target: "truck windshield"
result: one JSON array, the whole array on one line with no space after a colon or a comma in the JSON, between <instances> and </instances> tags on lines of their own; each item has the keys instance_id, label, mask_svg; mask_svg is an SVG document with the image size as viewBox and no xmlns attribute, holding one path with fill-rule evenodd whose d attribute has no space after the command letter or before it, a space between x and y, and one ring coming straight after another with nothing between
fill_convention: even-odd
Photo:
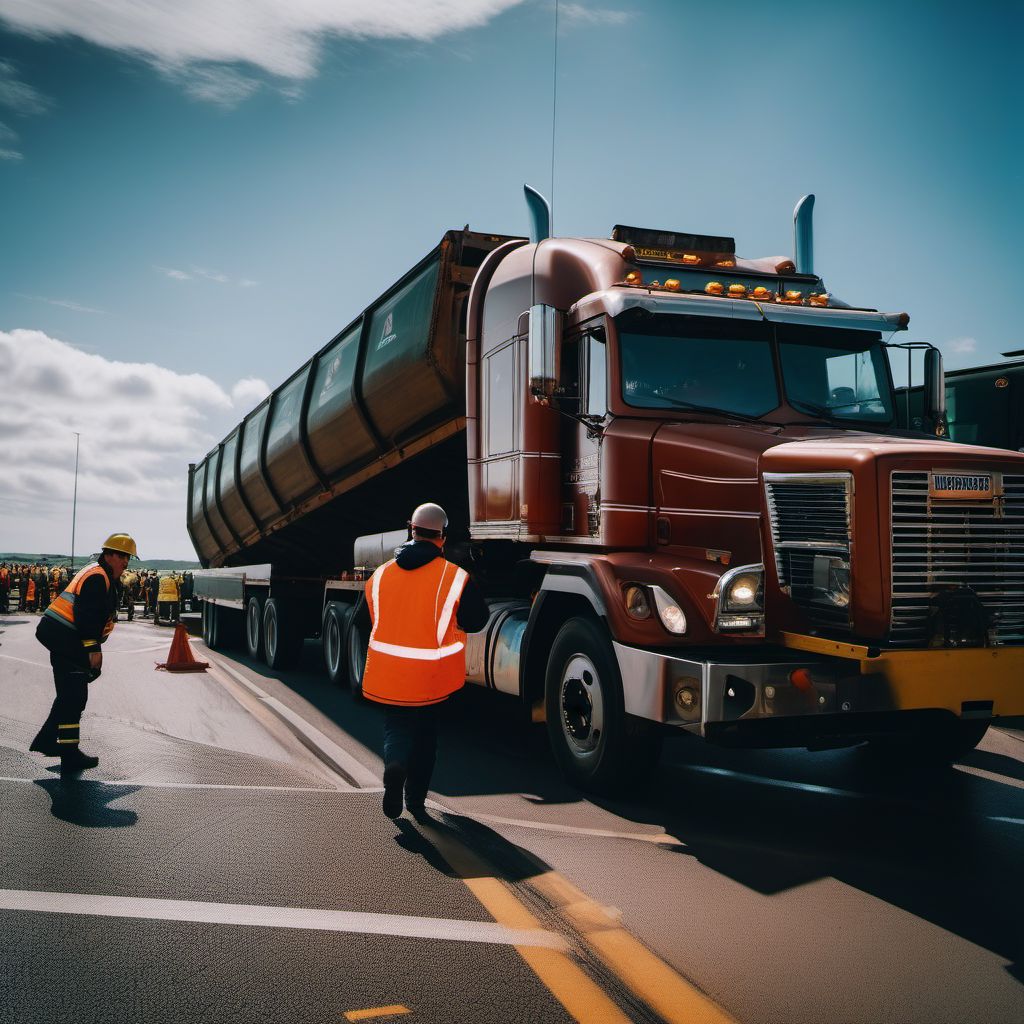
<instances>
[{"instance_id":1,"label":"truck windshield","mask_svg":"<svg viewBox=\"0 0 1024 1024\"><path fill-rule=\"evenodd\" d=\"M659 314L632 308L617 317L624 403L637 408L688 408L758 418L781 406L777 380L781 377L786 399L794 410L831 422L891 423L894 417L892 392L881 335L876 332L777 323Z\"/></svg>"},{"instance_id":2,"label":"truck windshield","mask_svg":"<svg viewBox=\"0 0 1024 1024\"><path fill-rule=\"evenodd\" d=\"M617 317L621 358L623 401L637 408L703 407L746 417L762 416L780 405L771 347L771 326L760 322L745 323L697 317L652 315L641 310L631 310Z\"/></svg>"},{"instance_id":3,"label":"truck windshield","mask_svg":"<svg viewBox=\"0 0 1024 1024\"><path fill-rule=\"evenodd\" d=\"M893 421L893 405L885 354L878 333L845 330L829 331L818 328L778 324L776 336L786 396L793 409L834 420L885 423Z\"/></svg>"}]
</instances>

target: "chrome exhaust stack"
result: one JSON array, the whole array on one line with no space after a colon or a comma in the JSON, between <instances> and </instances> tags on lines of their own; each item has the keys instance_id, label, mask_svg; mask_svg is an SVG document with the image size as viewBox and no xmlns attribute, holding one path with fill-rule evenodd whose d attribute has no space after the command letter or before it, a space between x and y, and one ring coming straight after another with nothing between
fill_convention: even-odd
<instances>
[{"instance_id":1,"label":"chrome exhaust stack","mask_svg":"<svg viewBox=\"0 0 1024 1024\"><path fill-rule=\"evenodd\" d=\"M802 274L813 275L813 228L812 215L815 198L814 194L807 194L801 198L794 210L794 260L797 273Z\"/></svg>"}]
</instances>

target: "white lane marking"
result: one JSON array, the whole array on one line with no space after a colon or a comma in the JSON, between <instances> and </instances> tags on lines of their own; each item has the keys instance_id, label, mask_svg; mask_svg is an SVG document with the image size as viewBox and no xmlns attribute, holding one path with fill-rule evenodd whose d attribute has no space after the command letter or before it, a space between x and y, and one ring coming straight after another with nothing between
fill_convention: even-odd
<instances>
[{"instance_id":1,"label":"white lane marking","mask_svg":"<svg viewBox=\"0 0 1024 1024\"><path fill-rule=\"evenodd\" d=\"M322 732L280 701L268 695L254 683L219 658L213 657L207 650L207 655L215 668L223 670L284 721L315 753L319 753L329 762L333 762L353 783L361 788L380 788L380 779L352 755L330 739Z\"/></svg>"},{"instance_id":2,"label":"white lane marking","mask_svg":"<svg viewBox=\"0 0 1024 1024\"><path fill-rule=\"evenodd\" d=\"M124 918L311 930L536 947L564 950L566 945L563 939L554 933L540 929L515 929L496 923L376 913L177 900L0 889L0 910L69 914Z\"/></svg>"},{"instance_id":3,"label":"white lane marking","mask_svg":"<svg viewBox=\"0 0 1024 1024\"><path fill-rule=\"evenodd\" d=\"M661 845L680 846L687 845L676 837L663 833L637 833L566 825L500 817L469 811L466 816L479 821L563 834L642 841ZM433 805L450 814L460 814L464 812L437 804Z\"/></svg>"},{"instance_id":4,"label":"white lane marking","mask_svg":"<svg viewBox=\"0 0 1024 1024\"><path fill-rule=\"evenodd\" d=\"M998 816L989 816L988 820L1004 823L1019 825L1024 825L1024 819Z\"/></svg>"},{"instance_id":5,"label":"white lane marking","mask_svg":"<svg viewBox=\"0 0 1024 1024\"><path fill-rule=\"evenodd\" d=\"M78 778L75 785L90 785L120 787L129 786L140 789L156 788L177 789L303 792L336 795L347 795L378 794L383 792L383 787L339 790L328 787L317 787L229 784L180 783L131 778L119 780L88 778ZM50 776L30 779L15 777L0 776L0 783L7 782L29 784L50 781Z\"/></svg>"},{"instance_id":6,"label":"white lane marking","mask_svg":"<svg viewBox=\"0 0 1024 1024\"><path fill-rule=\"evenodd\" d=\"M6 654L0 654L0 659L5 659L19 662L41 668L49 669L51 667L47 664L20 658Z\"/></svg>"}]
</instances>

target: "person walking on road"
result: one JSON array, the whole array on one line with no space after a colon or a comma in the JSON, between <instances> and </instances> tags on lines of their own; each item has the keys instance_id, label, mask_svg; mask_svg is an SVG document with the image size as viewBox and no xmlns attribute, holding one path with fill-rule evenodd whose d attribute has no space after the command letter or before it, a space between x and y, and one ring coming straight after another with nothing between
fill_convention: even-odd
<instances>
[{"instance_id":1,"label":"person walking on road","mask_svg":"<svg viewBox=\"0 0 1024 1024\"><path fill-rule=\"evenodd\" d=\"M465 633L483 630L490 616L485 602L466 571L443 557L449 519L441 506L429 502L416 508L409 523L410 540L396 552L396 557L378 568L367 582L366 593L372 626L362 688L364 698L384 704L384 814L393 819L400 817L404 805L417 820L427 816L424 805L436 759L438 720L443 704L465 684Z\"/></svg>"},{"instance_id":2,"label":"person walking on road","mask_svg":"<svg viewBox=\"0 0 1024 1024\"><path fill-rule=\"evenodd\" d=\"M88 700L88 684L100 676L102 668L102 646L112 630L119 594L119 580L132 557L137 557L136 543L128 534L112 534L104 543L98 559L77 573L63 592L53 600L43 614L36 631L37 639L49 650L56 695L49 715L30 746L30 750L49 756L59 756L63 773L77 772L97 766L99 758L84 754L79 747L80 718Z\"/></svg>"}]
</instances>

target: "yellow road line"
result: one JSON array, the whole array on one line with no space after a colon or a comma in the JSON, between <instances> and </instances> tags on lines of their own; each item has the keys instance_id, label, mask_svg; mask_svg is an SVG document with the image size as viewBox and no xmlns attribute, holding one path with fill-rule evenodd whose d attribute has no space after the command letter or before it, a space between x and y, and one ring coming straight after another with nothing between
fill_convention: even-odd
<instances>
[{"instance_id":1,"label":"yellow road line","mask_svg":"<svg viewBox=\"0 0 1024 1024\"><path fill-rule=\"evenodd\" d=\"M544 948L518 945L514 947L541 981L574 1019L589 1024L629 1024L629 1020L600 987L564 953ZM505 884L493 876L493 869L462 844L437 828L423 826L424 834L496 921L509 927L539 929L542 925L515 896Z\"/></svg>"},{"instance_id":2,"label":"yellow road line","mask_svg":"<svg viewBox=\"0 0 1024 1024\"><path fill-rule=\"evenodd\" d=\"M407 1014L411 1011L406 1007L399 1005L348 1011L344 1015L347 1020L352 1021L358 1021L374 1019L389 1016L394 1016Z\"/></svg>"},{"instance_id":3,"label":"yellow road line","mask_svg":"<svg viewBox=\"0 0 1024 1024\"><path fill-rule=\"evenodd\" d=\"M671 1024L735 1024L735 1019L709 997L683 978L620 925L614 913L596 903L557 872L549 871L530 878L524 882L546 900L564 920L573 927L613 973L627 985L631 991Z\"/></svg>"}]
</instances>

